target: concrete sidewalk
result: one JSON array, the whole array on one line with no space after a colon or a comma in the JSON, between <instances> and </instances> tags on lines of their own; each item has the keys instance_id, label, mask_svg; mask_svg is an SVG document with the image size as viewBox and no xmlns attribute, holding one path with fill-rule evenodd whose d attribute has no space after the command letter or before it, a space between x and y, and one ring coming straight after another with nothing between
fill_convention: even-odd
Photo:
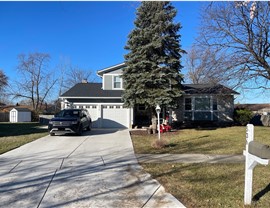
<instances>
[{"instance_id":1,"label":"concrete sidewalk","mask_svg":"<svg viewBox=\"0 0 270 208\"><path fill-rule=\"evenodd\" d=\"M128 130L94 130L91 133L85 132L83 136L48 136L27 144L10 152L0 155L0 207L91 207L122 207L186 207L168 193L166 193L163 187L139 166L133 150L132 144Z\"/></svg>"},{"instance_id":2,"label":"concrete sidewalk","mask_svg":"<svg viewBox=\"0 0 270 208\"><path fill-rule=\"evenodd\" d=\"M243 155L221 155L201 154L136 154L137 160L141 163L244 163L245 159Z\"/></svg>"}]
</instances>

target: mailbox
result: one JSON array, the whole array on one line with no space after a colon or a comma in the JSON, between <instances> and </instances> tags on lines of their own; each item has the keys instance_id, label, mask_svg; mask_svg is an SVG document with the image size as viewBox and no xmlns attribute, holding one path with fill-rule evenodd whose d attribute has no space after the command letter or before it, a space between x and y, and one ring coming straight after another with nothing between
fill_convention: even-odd
<instances>
[{"instance_id":1,"label":"mailbox","mask_svg":"<svg viewBox=\"0 0 270 208\"><path fill-rule=\"evenodd\" d=\"M270 146L263 144L260 143L256 141L251 141L250 143L249 141L248 148L248 152L251 154L263 159L270 159Z\"/></svg>"}]
</instances>

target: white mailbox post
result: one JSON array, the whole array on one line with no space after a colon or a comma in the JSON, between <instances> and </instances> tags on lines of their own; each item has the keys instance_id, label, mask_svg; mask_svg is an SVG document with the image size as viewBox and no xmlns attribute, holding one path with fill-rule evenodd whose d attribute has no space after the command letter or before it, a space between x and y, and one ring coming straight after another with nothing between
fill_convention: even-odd
<instances>
[{"instance_id":1,"label":"white mailbox post","mask_svg":"<svg viewBox=\"0 0 270 208\"><path fill-rule=\"evenodd\" d=\"M247 126L246 133L246 149L243 153L245 156L245 178L244 197L244 204L246 205L250 205L252 200L252 189L253 175L253 171L254 167L258 164L267 165L269 164L269 159L263 159L254 155L249 153L249 143L254 140L254 127L252 124L248 124Z\"/></svg>"},{"instance_id":2,"label":"white mailbox post","mask_svg":"<svg viewBox=\"0 0 270 208\"><path fill-rule=\"evenodd\" d=\"M158 129L157 127L158 131L158 138L160 141L160 115L161 109L159 105L156 106L156 111L158 119L158 125L157 123Z\"/></svg>"}]
</instances>

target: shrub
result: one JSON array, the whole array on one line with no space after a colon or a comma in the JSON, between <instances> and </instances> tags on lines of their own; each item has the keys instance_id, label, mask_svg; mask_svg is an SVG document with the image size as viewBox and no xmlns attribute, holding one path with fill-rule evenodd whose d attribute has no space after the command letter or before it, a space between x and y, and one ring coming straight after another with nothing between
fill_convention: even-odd
<instances>
[{"instance_id":1,"label":"shrub","mask_svg":"<svg viewBox=\"0 0 270 208\"><path fill-rule=\"evenodd\" d=\"M248 124L252 118L253 116L253 115L252 111L251 111L247 109L236 109L234 112L234 120L236 124L244 126Z\"/></svg>"},{"instance_id":2,"label":"shrub","mask_svg":"<svg viewBox=\"0 0 270 208\"><path fill-rule=\"evenodd\" d=\"M157 139L153 141L151 145L153 148L157 149L161 149L166 147L168 142L167 141L166 139L159 139L161 140Z\"/></svg>"}]
</instances>

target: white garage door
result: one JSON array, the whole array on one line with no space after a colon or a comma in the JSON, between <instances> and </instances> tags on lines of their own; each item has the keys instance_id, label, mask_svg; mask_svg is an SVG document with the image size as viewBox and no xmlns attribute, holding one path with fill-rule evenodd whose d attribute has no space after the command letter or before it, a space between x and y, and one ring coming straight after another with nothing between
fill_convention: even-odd
<instances>
[{"instance_id":1,"label":"white garage door","mask_svg":"<svg viewBox=\"0 0 270 208\"><path fill-rule=\"evenodd\" d=\"M118 105L104 105L103 108L103 112L102 127L105 128L125 128L129 127L129 121L128 123L129 117L129 109L123 108L122 106Z\"/></svg>"},{"instance_id":2,"label":"white garage door","mask_svg":"<svg viewBox=\"0 0 270 208\"><path fill-rule=\"evenodd\" d=\"M130 114L130 109L125 108L124 109L122 105L88 105L86 107L90 114L92 119L92 127L95 128L129 128L129 121L130 117L129 112Z\"/></svg>"},{"instance_id":3,"label":"white garage door","mask_svg":"<svg viewBox=\"0 0 270 208\"><path fill-rule=\"evenodd\" d=\"M98 105L90 105L85 107L87 108L87 109L90 114L92 121L92 126L93 128L97 128L99 127L99 123L97 122L99 122L98 109Z\"/></svg>"}]
</instances>

